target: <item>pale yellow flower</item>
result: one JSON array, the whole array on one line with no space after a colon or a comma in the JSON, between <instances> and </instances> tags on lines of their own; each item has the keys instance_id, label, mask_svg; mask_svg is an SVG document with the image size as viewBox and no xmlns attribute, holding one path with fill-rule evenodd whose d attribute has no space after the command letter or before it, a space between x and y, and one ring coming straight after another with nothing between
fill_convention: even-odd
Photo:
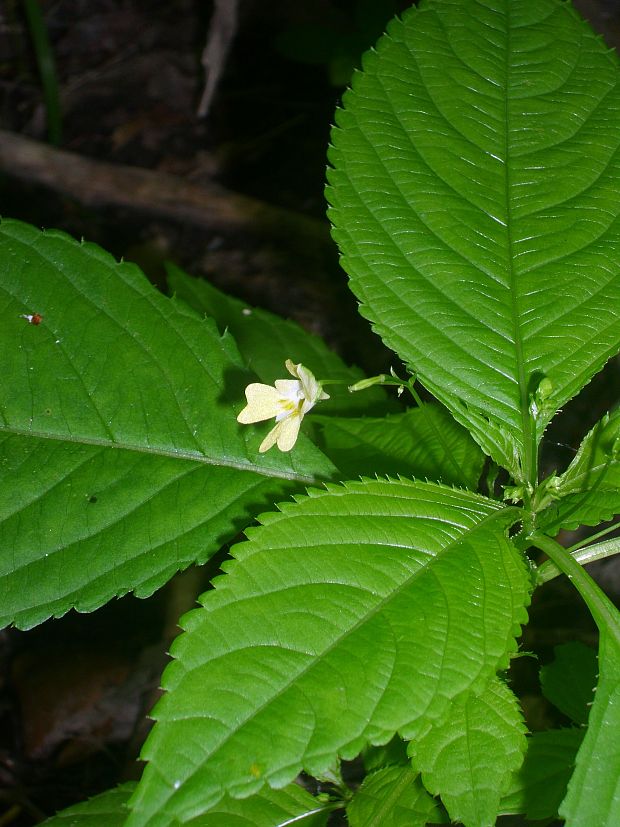
<instances>
[{"instance_id":1,"label":"pale yellow flower","mask_svg":"<svg viewBox=\"0 0 620 827\"><path fill-rule=\"evenodd\" d=\"M285 365L290 374L296 378L292 380L275 380L275 387L259 383L253 383L247 386L245 392L247 404L237 417L237 421L243 424L250 424L275 417L276 425L267 435L259 447L259 452L265 452L275 444L281 451L286 452L292 449L297 439L302 419L317 402L329 398L310 370L299 364L295 365L291 360L286 360Z\"/></svg>"}]
</instances>

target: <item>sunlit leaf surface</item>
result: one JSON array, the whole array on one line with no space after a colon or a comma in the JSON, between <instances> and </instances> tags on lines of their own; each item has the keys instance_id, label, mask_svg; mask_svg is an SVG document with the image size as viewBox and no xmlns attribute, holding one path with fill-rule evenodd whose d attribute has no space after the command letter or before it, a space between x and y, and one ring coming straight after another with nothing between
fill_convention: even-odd
<instances>
[{"instance_id":1,"label":"sunlit leaf surface","mask_svg":"<svg viewBox=\"0 0 620 827\"><path fill-rule=\"evenodd\" d=\"M250 521L255 513L288 491L333 474L333 466L306 440L301 439L292 454L257 455L260 433L235 422L245 402L243 389L249 378L230 335L221 336L213 323L159 294L134 265L119 264L95 245L81 244L58 232L42 232L18 222L4 221L0 225L0 531L0 623L27 627L74 607L88 611L129 590L145 596L191 562L206 560ZM38 325L23 317L37 315Z\"/></svg>"},{"instance_id":2,"label":"sunlit leaf surface","mask_svg":"<svg viewBox=\"0 0 620 827\"><path fill-rule=\"evenodd\" d=\"M333 232L361 307L385 342L417 372L422 382L472 430L482 447L516 476L533 480L536 444L550 418L620 347L620 200L617 195L620 169L620 91L617 59L565 2L558 0L488 0L484 3L459 0L430 0L393 21L343 98L332 135L328 195ZM546 379L544 399L534 398Z\"/></svg>"},{"instance_id":3,"label":"sunlit leaf surface","mask_svg":"<svg viewBox=\"0 0 620 827\"><path fill-rule=\"evenodd\" d=\"M465 692L483 688L501 665L506 666L528 602L529 578L526 566L505 533L519 513L476 495L426 483L367 481L330 488L260 518L263 525L249 532L249 541L234 547L236 560L203 598L204 606L183 618L184 632L172 648L174 659L162 679L167 692L153 713L157 722L142 754L149 762L133 801L134 812L127 825L156 827L189 820L212 807L226 793L243 797L261 788L265 782L276 787L290 782L302 768L317 776L332 767L338 755L352 759L366 743L385 743L397 731L405 738L413 738L445 715L450 701Z\"/></svg>"}]
</instances>

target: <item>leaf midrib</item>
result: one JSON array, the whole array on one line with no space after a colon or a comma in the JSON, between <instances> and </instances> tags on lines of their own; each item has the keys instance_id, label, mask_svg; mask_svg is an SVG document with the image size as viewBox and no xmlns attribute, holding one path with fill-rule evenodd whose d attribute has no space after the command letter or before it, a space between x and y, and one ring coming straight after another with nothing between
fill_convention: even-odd
<instances>
[{"instance_id":1,"label":"leaf midrib","mask_svg":"<svg viewBox=\"0 0 620 827\"><path fill-rule=\"evenodd\" d=\"M591 466L571 478L570 483L562 493L562 497L572 495L596 493L597 489L601 493L618 491L617 486L605 486L605 478L609 472L617 471L620 466L620 461L611 459L606 462L601 462ZM586 488L584 487L594 475L598 477Z\"/></svg>"},{"instance_id":2,"label":"leaf midrib","mask_svg":"<svg viewBox=\"0 0 620 827\"><path fill-rule=\"evenodd\" d=\"M411 586L411 582L428 571L428 567L484 527L506 509L494 510L468 530L452 539L429 560L427 565L422 565L409 577L382 599L368 612L352 626L347 628L342 634L321 652L309 658L310 662L305 664L288 682L272 695L232 730L210 751L204 763L220 751L236 734L265 710L294 685L319 662L323 660L347 638L376 615L400 593ZM181 680L205 665L204 663L189 669L185 669ZM235 649L226 652L210 661L209 663L229 655L232 651L236 652L241 650ZM202 716L194 715L183 715L182 721ZM184 781L188 782L196 773L192 772ZM302 763L311 757L305 753ZM172 793L165 801L170 801L176 793ZM385 693L383 692L377 703L379 704ZM166 687L168 693L175 687ZM177 716L167 720L180 720ZM363 731L358 737L365 738ZM347 744L342 744L340 750L345 748ZM255 646L241 648L255 649ZM156 761L151 757L151 765ZM239 601L238 595L234 600ZM306 653L293 650L301 654Z\"/></svg>"},{"instance_id":3,"label":"leaf midrib","mask_svg":"<svg viewBox=\"0 0 620 827\"><path fill-rule=\"evenodd\" d=\"M509 131L510 127L509 108L509 90L511 37L510 36L510 0L507 1L505 14L506 26L505 65L504 112L504 186L507 247L507 261L510 301L513 330L521 422L522 423L523 449L521 460L524 481L535 487L537 480L537 472L535 452L532 448L532 421L529 410L527 380L525 370L524 351L516 289L516 275L514 267L514 242L512 230L512 211L510 195L511 188Z\"/></svg>"},{"instance_id":4,"label":"leaf midrib","mask_svg":"<svg viewBox=\"0 0 620 827\"><path fill-rule=\"evenodd\" d=\"M366 822L366 827L381 827L384 823L383 818L392 812L404 793L408 791L412 785L412 770L410 764L402 768L399 779L391 785L389 792L382 800L372 816L372 820Z\"/></svg>"},{"instance_id":5,"label":"leaf midrib","mask_svg":"<svg viewBox=\"0 0 620 827\"><path fill-rule=\"evenodd\" d=\"M103 302L98 302L84 291L79 281L71 278L65 278L66 284L72 288L82 301L89 303L97 314L102 314L124 334L129 336L134 344L146 355L150 362L154 363L171 391L182 422L194 442L199 446L192 428L188 423L185 411L179 401L175 383L170 380L169 367L160 361L153 361L153 355L134 329L121 325L115 314L111 313ZM171 317L165 315L160 304L156 299L157 294L154 288L150 290L141 289L136 283L133 273L106 255L112 260L105 265L107 274L114 272L122 281L125 287L138 297L139 301L146 301L153 312L157 314L170 331L181 341L201 367L207 372L212 383L215 384L212 374L208 373L208 367L195 350L195 344L186 338L177 324L172 323ZM83 388L85 397L106 432L111 432L98 406L97 401L85 386L83 377L74 363L74 357L66 348L60 336L56 342ZM46 240L44 232L37 240L36 244L26 246L22 240L12 237L16 243L20 243L28 250L37 254L55 271L59 272L58 265L48 249L43 246ZM69 249L79 247L80 251L94 258L93 248L86 244L79 244L69 237L61 239L68 244ZM4 292L15 300L21 302L21 296L2 285ZM178 315L194 316L189 309ZM27 259L24 254L21 267L26 267ZM49 330L55 337L59 331ZM219 343L223 344L224 336L220 336ZM103 263L98 258L98 264ZM179 312L178 306L174 309Z\"/></svg>"},{"instance_id":6,"label":"leaf midrib","mask_svg":"<svg viewBox=\"0 0 620 827\"><path fill-rule=\"evenodd\" d=\"M315 484L323 482L326 478L303 474L298 472L266 468L254 464L250 461L246 462L229 458L222 458L210 457L202 453L189 451L184 449L147 446L128 443L120 444L100 438L92 437L52 434L31 429L25 429L0 427L0 432L31 438L52 440L57 442L99 446L105 448L128 451L202 463L208 465L232 468L238 470L253 472L263 476Z\"/></svg>"}]
</instances>

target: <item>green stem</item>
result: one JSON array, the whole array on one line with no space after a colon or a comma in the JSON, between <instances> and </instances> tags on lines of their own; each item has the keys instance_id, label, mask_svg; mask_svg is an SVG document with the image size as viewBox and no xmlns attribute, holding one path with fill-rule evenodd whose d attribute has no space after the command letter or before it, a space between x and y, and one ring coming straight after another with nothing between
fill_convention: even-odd
<instances>
[{"instance_id":1,"label":"green stem","mask_svg":"<svg viewBox=\"0 0 620 827\"><path fill-rule=\"evenodd\" d=\"M350 392L358 392L367 389L376 385L388 385L400 387L406 386L407 382L396 377L386 374L381 374L367 379L360 380L352 385L344 380L331 380L321 381L321 384L338 384L343 383L348 384Z\"/></svg>"},{"instance_id":2,"label":"green stem","mask_svg":"<svg viewBox=\"0 0 620 827\"><path fill-rule=\"evenodd\" d=\"M605 630L616 638L616 642L620 645L620 614L597 584L568 551L552 538L541 535L534 534L530 539L532 545L547 554L560 571L566 575L581 595L588 606L597 625L601 631Z\"/></svg>"},{"instance_id":3,"label":"green stem","mask_svg":"<svg viewBox=\"0 0 620 827\"><path fill-rule=\"evenodd\" d=\"M567 549L573 556L575 552L585 546L590 544L594 541L603 537L614 531L617 531L620 527L618 523L615 523L598 532L580 541Z\"/></svg>"},{"instance_id":4,"label":"green stem","mask_svg":"<svg viewBox=\"0 0 620 827\"><path fill-rule=\"evenodd\" d=\"M447 442L443 433L435 421L429 417L424 403L415 388L416 377L414 376L407 381L406 385L419 409L421 409L427 423L435 432L439 441L444 449L445 452L460 478L465 478L465 473L456 459Z\"/></svg>"},{"instance_id":5,"label":"green stem","mask_svg":"<svg viewBox=\"0 0 620 827\"><path fill-rule=\"evenodd\" d=\"M414 375L407 380L400 379L393 371L391 375L383 374L360 381L349 387L349 391L356 391L363 390L376 384L396 386L402 389L406 387L409 391L417 406L422 412L428 425L435 433L446 454L456 471L458 476L462 478L465 474L463 468L459 465L442 432L435 421L429 417L425 404L422 400L415 388L415 384L417 377ZM320 384L326 384L324 381ZM333 382L338 380L330 380Z\"/></svg>"},{"instance_id":6,"label":"green stem","mask_svg":"<svg viewBox=\"0 0 620 827\"><path fill-rule=\"evenodd\" d=\"M530 459L529 476L527 477L531 490L530 499L538 484L538 477L539 453L537 441L537 433L536 422L530 413L530 431L529 435L530 441L530 448L529 455Z\"/></svg>"},{"instance_id":7,"label":"green stem","mask_svg":"<svg viewBox=\"0 0 620 827\"><path fill-rule=\"evenodd\" d=\"M584 547L580 546L574 550L572 548L564 550L581 566L586 565L600 559L604 559L616 555L620 553L620 538L614 538L606 542ZM550 581L562 573L552 560L544 562L538 569L537 574L537 582L540 584Z\"/></svg>"},{"instance_id":8,"label":"green stem","mask_svg":"<svg viewBox=\"0 0 620 827\"><path fill-rule=\"evenodd\" d=\"M61 143L62 132L60 100L59 96L57 76L53 54L47 30L38 0L24 0L24 8L37 61L42 87L47 119L48 137L51 144L57 146Z\"/></svg>"},{"instance_id":9,"label":"green stem","mask_svg":"<svg viewBox=\"0 0 620 827\"><path fill-rule=\"evenodd\" d=\"M350 380L342 379L321 379L317 381L322 387L328 385L345 385L350 386Z\"/></svg>"}]
</instances>

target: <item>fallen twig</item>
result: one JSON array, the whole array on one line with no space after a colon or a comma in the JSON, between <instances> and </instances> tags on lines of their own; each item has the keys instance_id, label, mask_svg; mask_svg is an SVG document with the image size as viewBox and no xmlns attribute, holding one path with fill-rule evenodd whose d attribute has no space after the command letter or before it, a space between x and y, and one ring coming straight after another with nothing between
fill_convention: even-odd
<instances>
[{"instance_id":1,"label":"fallen twig","mask_svg":"<svg viewBox=\"0 0 620 827\"><path fill-rule=\"evenodd\" d=\"M0 170L16 179L45 186L69 196L89 207L112 207L125 208L177 222L186 223L212 231L228 233L239 232L261 235L297 246L311 244L321 250L331 247L328 228L320 221L292 211L272 206L257 199L235 193L216 183L198 185L167 173L94 160L0 129Z\"/></svg>"}]
</instances>

